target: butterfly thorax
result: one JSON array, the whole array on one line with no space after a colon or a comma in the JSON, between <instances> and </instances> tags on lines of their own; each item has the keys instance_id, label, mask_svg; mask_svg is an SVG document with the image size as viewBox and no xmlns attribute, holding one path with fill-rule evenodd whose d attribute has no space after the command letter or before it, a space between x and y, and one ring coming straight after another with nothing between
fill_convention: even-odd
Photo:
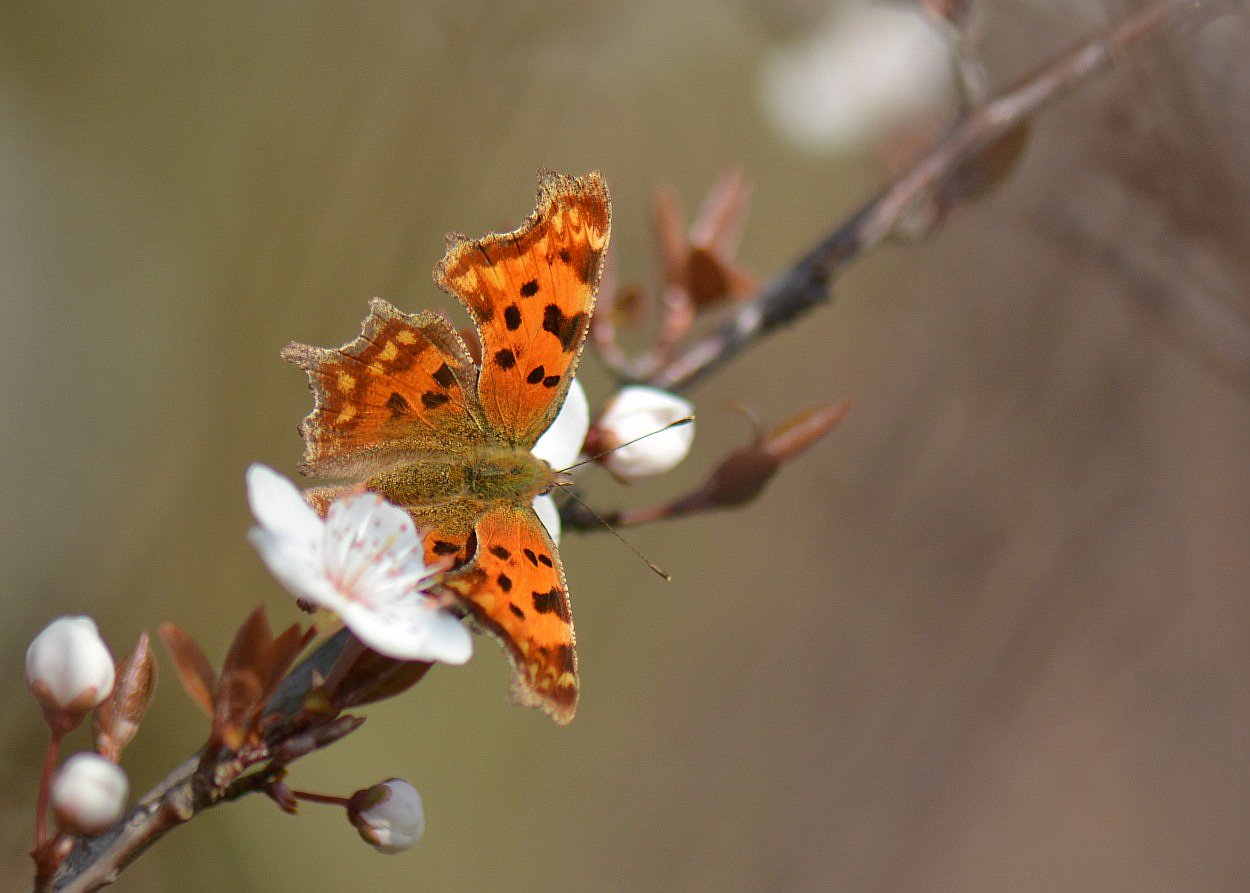
<instances>
[{"instance_id":1,"label":"butterfly thorax","mask_svg":"<svg viewBox=\"0 0 1250 893\"><path fill-rule=\"evenodd\" d=\"M433 506L451 502L475 504L484 508L501 504L526 505L535 497L551 489L559 477L548 464L523 448L501 443L482 443L470 447L466 453L432 454L421 461L374 475L366 481L366 488L380 493L392 502L407 507Z\"/></svg>"}]
</instances>

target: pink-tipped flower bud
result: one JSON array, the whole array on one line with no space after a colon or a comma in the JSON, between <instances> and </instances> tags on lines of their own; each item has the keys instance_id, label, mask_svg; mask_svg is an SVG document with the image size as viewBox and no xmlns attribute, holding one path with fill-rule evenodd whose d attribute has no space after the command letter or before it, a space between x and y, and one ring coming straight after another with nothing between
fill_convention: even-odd
<instances>
[{"instance_id":1,"label":"pink-tipped flower bud","mask_svg":"<svg viewBox=\"0 0 1250 893\"><path fill-rule=\"evenodd\" d=\"M694 435L693 421L683 425L667 428L682 419L692 418L693 408L689 402L669 392L647 386L631 385L623 388L610 400L591 433L595 453L610 451L599 460L618 480L627 481L668 471L684 459L690 450Z\"/></svg>"},{"instance_id":2,"label":"pink-tipped flower bud","mask_svg":"<svg viewBox=\"0 0 1250 893\"><path fill-rule=\"evenodd\" d=\"M26 655L26 681L43 708L45 717L54 730L63 733L76 726L86 714L103 701L112 691L115 675L114 662L92 619L85 616L73 616L56 619L31 642Z\"/></svg>"},{"instance_id":3,"label":"pink-tipped flower bud","mask_svg":"<svg viewBox=\"0 0 1250 893\"><path fill-rule=\"evenodd\" d=\"M93 835L101 833L112 827L121 817L127 800L129 787L126 775L120 767L95 753L85 752L73 755L65 762L52 781L50 792L50 802L59 826L70 833Z\"/></svg>"},{"instance_id":4,"label":"pink-tipped flower bud","mask_svg":"<svg viewBox=\"0 0 1250 893\"><path fill-rule=\"evenodd\" d=\"M425 823L422 799L416 789L404 779L393 778L357 793L349 800L348 816L362 838L381 853L394 854L404 851L418 842L424 833Z\"/></svg>"}]
</instances>

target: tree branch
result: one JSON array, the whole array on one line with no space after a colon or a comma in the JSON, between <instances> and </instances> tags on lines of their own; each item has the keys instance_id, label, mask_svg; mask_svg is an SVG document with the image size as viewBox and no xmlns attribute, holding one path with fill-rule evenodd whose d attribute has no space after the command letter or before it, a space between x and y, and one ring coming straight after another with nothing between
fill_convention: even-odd
<instances>
[{"instance_id":1,"label":"tree branch","mask_svg":"<svg viewBox=\"0 0 1250 893\"><path fill-rule=\"evenodd\" d=\"M740 305L728 320L649 378L648 384L677 392L690 386L769 333L829 299L834 277L846 264L873 249L894 233L925 201L935 198L942 187L986 150L1041 109L1092 76L1111 67L1121 53L1178 17L1194 13L1200 5L1182 0L1166 0L1152 4L1080 44L962 117L938 143L925 153L902 176L788 269L764 286L756 297Z\"/></svg>"}]
</instances>

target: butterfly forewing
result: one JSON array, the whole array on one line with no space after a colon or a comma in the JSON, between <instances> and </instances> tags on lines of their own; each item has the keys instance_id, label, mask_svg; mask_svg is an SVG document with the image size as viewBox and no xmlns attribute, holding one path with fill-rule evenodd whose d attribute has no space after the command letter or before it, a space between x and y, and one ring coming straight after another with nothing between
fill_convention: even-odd
<instances>
[{"instance_id":1,"label":"butterfly forewing","mask_svg":"<svg viewBox=\"0 0 1250 893\"><path fill-rule=\"evenodd\" d=\"M431 451L445 451L449 442L483 438L474 391L477 373L462 341L447 320L435 313L403 314L384 300L374 298L362 326L362 335L340 349L323 349L297 343L288 344L281 356L307 371L314 396L314 410L300 426L306 445L302 469L308 474L365 476L384 467L418 459Z\"/></svg>"},{"instance_id":2,"label":"butterfly forewing","mask_svg":"<svg viewBox=\"0 0 1250 893\"><path fill-rule=\"evenodd\" d=\"M576 178L542 172L536 211L520 229L508 234L492 234L475 241L452 237L445 257L435 270L435 282L465 303L477 324L482 342L482 362L478 388L481 406L490 425L514 444L531 447L557 414L573 377L588 329L610 231L610 205L606 184L598 173Z\"/></svg>"}]
</instances>

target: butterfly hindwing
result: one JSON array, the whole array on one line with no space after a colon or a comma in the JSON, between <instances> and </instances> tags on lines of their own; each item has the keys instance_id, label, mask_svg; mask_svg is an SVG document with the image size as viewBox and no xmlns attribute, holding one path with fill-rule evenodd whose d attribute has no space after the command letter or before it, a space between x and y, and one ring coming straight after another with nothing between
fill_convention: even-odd
<instances>
[{"instance_id":1,"label":"butterfly hindwing","mask_svg":"<svg viewBox=\"0 0 1250 893\"><path fill-rule=\"evenodd\" d=\"M610 231L610 203L605 182L597 172L578 178L542 171L536 210L526 223L513 233L491 234L472 242L456 235L450 238L446 255L435 271L435 282L463 302L474 318L482 343L482 361L477 393L488 424L509 443L530 447L558 414L575 371L589 325Z\"/></svg>"},{"instance_id":2,"label":"butterfly hindwing","mask_svg":"<svg viewBox=\"0 0 1250 893\"><path fill-rule=\"evenodd\" d=\"M460 595L476 624L499 639L513 664L513 700L524 705L541 707L562 725L572 720L578 695L577 661L570 603L559 555L548 533L530 505L501 507L484 513L476 525L476 556L470 565L446 578L447 585Z\"/></svg>"}]
</instances>

